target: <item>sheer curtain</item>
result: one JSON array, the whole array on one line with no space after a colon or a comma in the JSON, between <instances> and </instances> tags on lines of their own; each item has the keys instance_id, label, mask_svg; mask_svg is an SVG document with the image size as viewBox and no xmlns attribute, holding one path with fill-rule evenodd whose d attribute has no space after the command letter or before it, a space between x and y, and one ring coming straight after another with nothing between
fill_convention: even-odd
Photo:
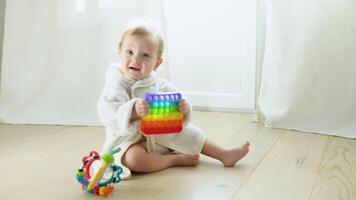
<instances>
[{"instance_id":1,"label":"sheer curtain","mask_svg":"<svg viewBox=\"0 0 356 200\"><path fill-rule=\"evenodd\" d=\"M61 124L94 125L99 124L96 112L96 102L103 86L106 69L109 63L117 61L116 49L117 43L125 23L132 18L161 19L163 15L162 0L153 1L139 0L39 0L28 1L18 0L12 0L6 2L6 10L2 68L1 74L0 113L0 123L33 124Z\"/></svg>"},{"instance_id":2,"label":"sheer curtain","mask_svg":"<svg viewBox=\"0 0 356 200\"><path fill-rule=\"evenodd\" d=\"M264 2L267 7L265 37L265 50L261 72L260 91L258 102L260 114L264 117L266 126L290 129L356 138L356 22L356 5L355 1L342 0L338 1L330 0L304 0L294 1L270 0Z\"/></svg>"}]
</instances>

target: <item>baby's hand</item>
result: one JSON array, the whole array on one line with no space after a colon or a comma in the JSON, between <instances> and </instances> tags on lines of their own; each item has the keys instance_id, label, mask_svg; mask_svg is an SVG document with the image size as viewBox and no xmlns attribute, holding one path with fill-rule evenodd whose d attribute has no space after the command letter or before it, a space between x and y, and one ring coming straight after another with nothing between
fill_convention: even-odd
<instances>
[{"instance_id":1,"label":"baby's hand","mask_svg":"<svg viewBox=\"0 0 356 200\"><path fill-rule=\"evenodd\" d=\"M148 112L149 104L144 100L138 100L135 104L135 112L137 117L140 118L141 118L148 114Z\"/></svg>"},{"instance_id":2,"label":"baby's hand","mask_svg":"<svg viewBox=\"0 0 356 200\"><path fill-rule=\"evenodd\" d=\"M179 108L181 112L182 112L184 116L188 114L189 114L189 106L186 100L184 99L182 99L179 103Z\"/></svg>"}]
</instances>

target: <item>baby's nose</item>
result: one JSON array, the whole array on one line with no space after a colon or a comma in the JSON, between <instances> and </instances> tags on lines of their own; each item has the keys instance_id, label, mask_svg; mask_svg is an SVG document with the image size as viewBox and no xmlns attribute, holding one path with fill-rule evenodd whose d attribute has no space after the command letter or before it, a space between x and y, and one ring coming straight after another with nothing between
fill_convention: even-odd
<instances>
[{"instance_id":1,"label":"baby's nose","mask_svg":"<svg viewBox=\"0 0 356 200\"><path fill-rule=\"evenodd\" d=\"M142 60L141 59L139 56L134 56L133 60L134 62L135 63L140 64Z\"/></svg>"}]
</instances>

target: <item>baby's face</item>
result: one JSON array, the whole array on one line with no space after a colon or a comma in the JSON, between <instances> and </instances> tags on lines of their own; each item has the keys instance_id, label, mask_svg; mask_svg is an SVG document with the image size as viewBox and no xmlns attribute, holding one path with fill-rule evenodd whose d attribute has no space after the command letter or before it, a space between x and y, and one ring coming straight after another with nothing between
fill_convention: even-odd
<instances>
[{"instance_id":1,"label":"baby's face","mask_svg":"<svg viewBox=\"0 0 356 200\"><path fill-rule=\"evenodd\" d=\"M126 36L123 42L120 50L119 55L121 59L121 70L124 75L129 78L136 80L142 79L148 77L152 71L158 68L162 61L162 58L158 57L159 47L158 40L151 36L137 37L139 36Z\"/></svg>"}]
</instances>

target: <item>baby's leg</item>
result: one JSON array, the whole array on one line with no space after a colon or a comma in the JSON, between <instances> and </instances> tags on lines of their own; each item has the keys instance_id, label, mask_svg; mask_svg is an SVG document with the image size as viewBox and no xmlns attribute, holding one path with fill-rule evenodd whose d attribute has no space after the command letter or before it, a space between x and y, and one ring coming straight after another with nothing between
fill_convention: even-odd
<instances>
[{"instance_id":1,"label":"baby's leg","mask_svg":"<svg viewBox=\"0 0 356 200\"><path fill-rule=\"evenodd\" d=\"M225 167L232 167L248 153L250 143L247 141L240 147L229 149L224 149L220 147L219 146L208 139L207 138L202 150L202 154L206 155L213 158L217 159L223 163Z\"/></svg>"},{"instance_id":2,"label":"baby's leg","mask_svg":"<svg viewBox=\"0 0 356 200\"><path fill-rule=\"evenodd\" d=\"M124 155L123 160L123 164L127 167L132 171L139 172L153 172L158 171L174 166L193 166L198 164L199 158L199 154L166 154L162 155L148 152L142 144L133 144L127 151Z\"/></svg>"}]
</instances>

